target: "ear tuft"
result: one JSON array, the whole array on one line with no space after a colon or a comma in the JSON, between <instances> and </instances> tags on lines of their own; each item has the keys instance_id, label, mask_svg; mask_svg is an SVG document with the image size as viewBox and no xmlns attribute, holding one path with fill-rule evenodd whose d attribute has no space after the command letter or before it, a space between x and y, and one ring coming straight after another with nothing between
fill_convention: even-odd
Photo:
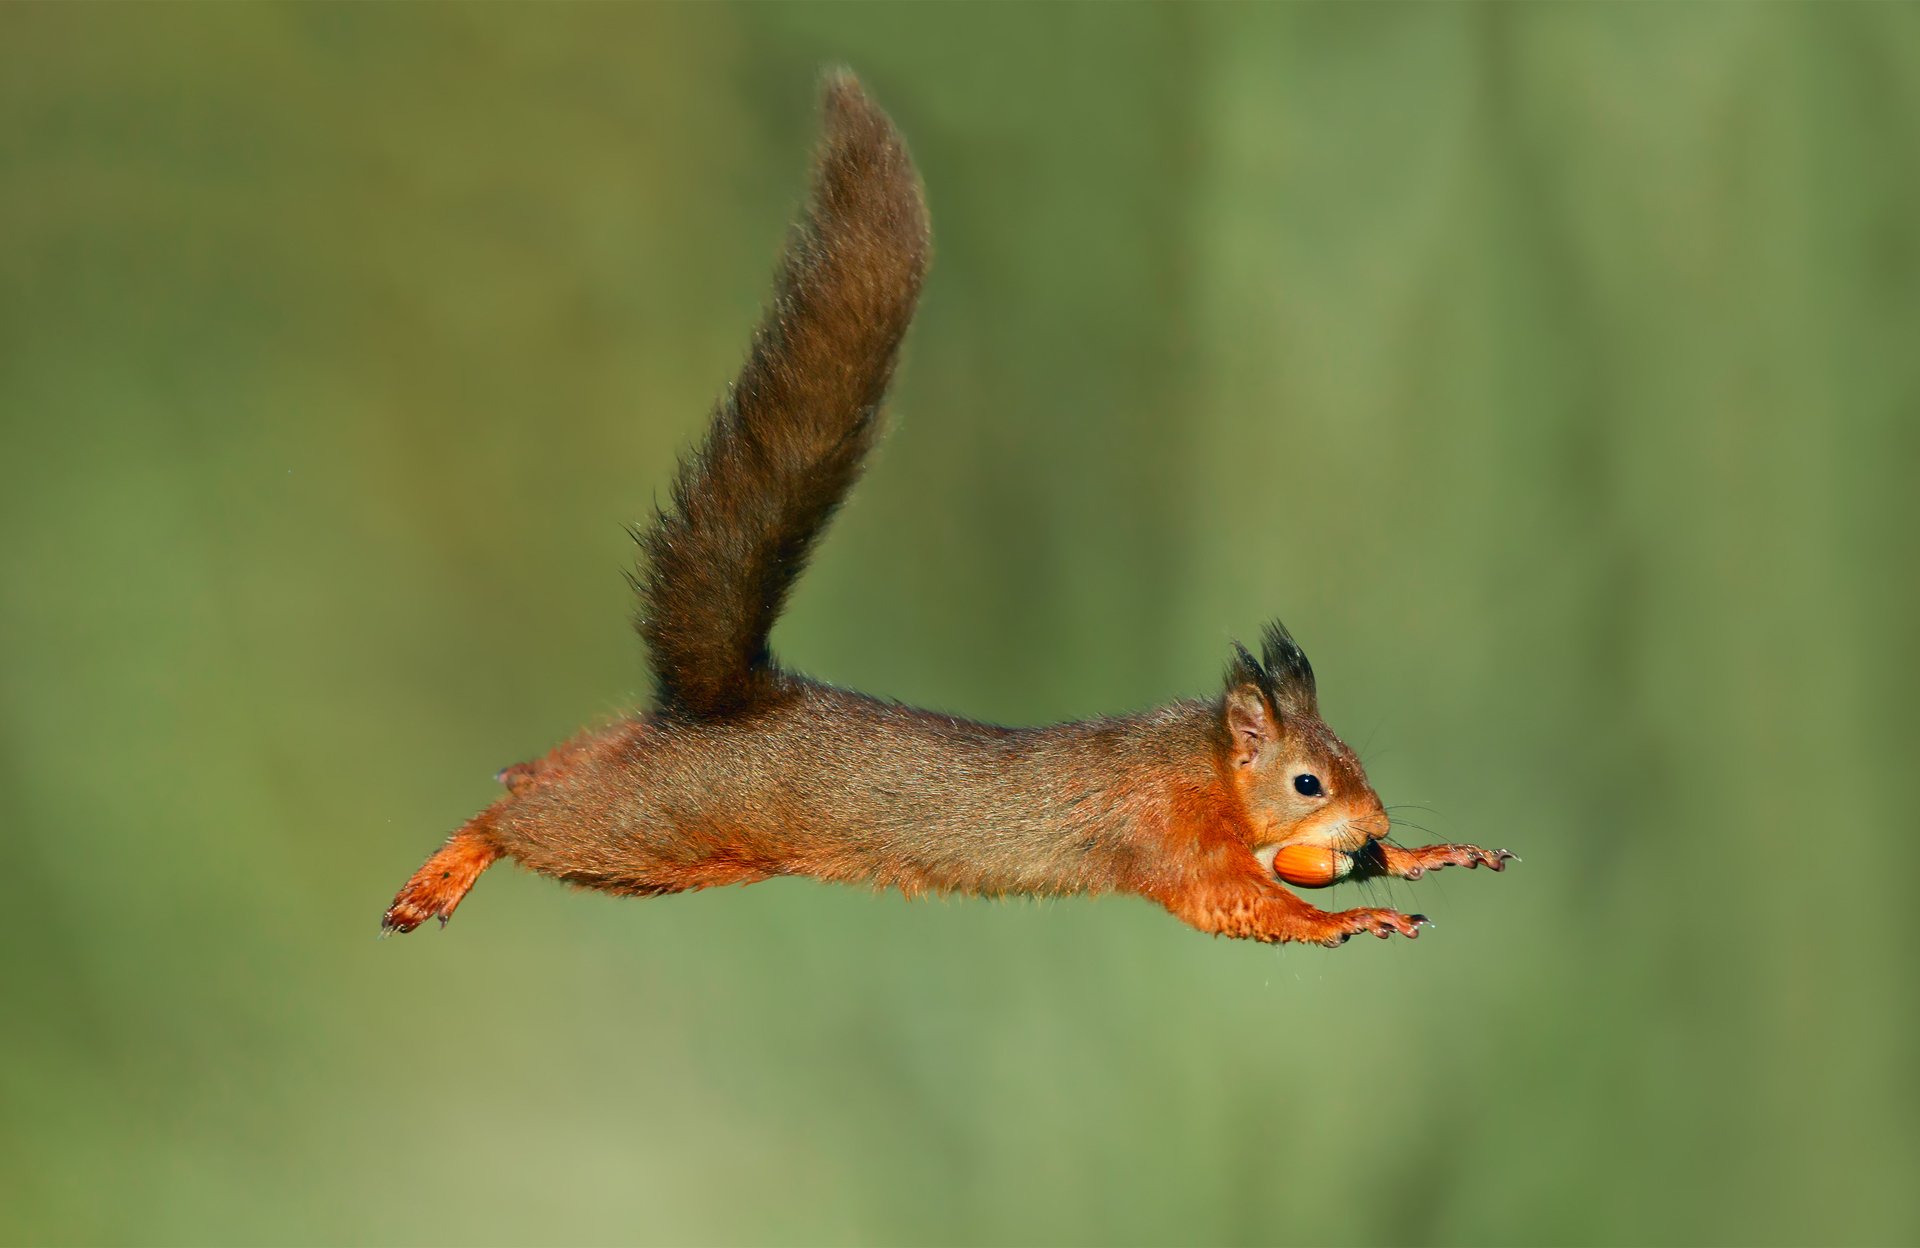
<instances>
[{"instance_id":1,"label":"ear tuft","mask_svg":"<svg viewBox=\"0 0 1920 1248\"><path fill-rule=\"evenodd\" d=\"M1232 652L1225 675L1226 686L1230 689L1240 685L1251 685L1264 688L1267 683L1267 676L1260 662L1238 641L1233 641Z\"/></svg>"},{"instance_id":2,"label":"ear tuft","mask_svg":"<svg viewBox=\"0 0 1920 1248\"><path fill-rule=\"evenodd\" d=\"M1266 687L1278 705L1284 708L1317 715L1317 691L1314 673L1305 653L1282 623L1277 620L1269 624L1265 631L1263 649L1263 666L1267 681Z\"/></svg>"}]
</instances>

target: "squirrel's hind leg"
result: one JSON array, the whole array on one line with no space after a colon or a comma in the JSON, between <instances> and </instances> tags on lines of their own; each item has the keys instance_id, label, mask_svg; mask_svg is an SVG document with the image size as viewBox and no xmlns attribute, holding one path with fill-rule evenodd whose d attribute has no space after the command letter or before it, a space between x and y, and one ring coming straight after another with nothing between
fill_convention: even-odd
<instances>
[{"instance_id":1,"label":"squirrel's hind leg","mask_svg":"<svg viewBox=\"0 0 1920 1248\"><path fill-rule=\"evenodd\" d=\"M382 917L381 934L410 931L431 918L438 918L443 926L483 871L503 855L486 830L487 817L484 813L462 827L411 877Z\"/></svg>"}]
</instances>

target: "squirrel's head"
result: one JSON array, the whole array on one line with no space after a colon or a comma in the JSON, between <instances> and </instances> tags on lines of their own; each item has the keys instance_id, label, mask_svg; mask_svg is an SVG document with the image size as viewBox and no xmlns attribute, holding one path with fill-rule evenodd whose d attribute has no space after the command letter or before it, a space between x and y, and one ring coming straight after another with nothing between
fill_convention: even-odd
<instances>
[{"instance_id":1,"label":"squirrel's head","mask_svg":"<svg viewBox=\"0 0 1920 1248\"><path fill-rule=\"evenodd\" d=\"M1259 661L1237 644L1227 672L1220 724L1225 766L1242 799L1253 830L1254 847L1266 861L1278 849L1294 845L1315 845L1350 853L1387 834L1390 821L1355 755L1321 718L1318 710L1314 674L1306 655L1285 628L1276 622L1267 629Z\"/></svg>"}]
</instances>

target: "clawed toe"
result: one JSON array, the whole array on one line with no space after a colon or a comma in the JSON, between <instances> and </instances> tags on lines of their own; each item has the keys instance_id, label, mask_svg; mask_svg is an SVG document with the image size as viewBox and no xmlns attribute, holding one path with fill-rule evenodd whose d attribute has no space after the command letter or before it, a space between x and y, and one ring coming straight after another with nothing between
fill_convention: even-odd
<instances>
[{"instance_id":1,"label":"clawed toe","mask_svg":"<svg viewBox=\"0 0 1920 1248\"><path fill-rule=\"evenodd\" d=\"M1432 925L1424 915L1405 916L1394 912L1372 912L1359 914L1350 919L1352 926L1348 933L1341 935L1340 943L1344 943L1348 935L1361 932L1370 932L1383 941L1397 934L1409 939L1418 939L1421 927Z\"/></svg>"},{"instance_id":2,"label":"clawed toe","mask_svg":"<svg viewBox=\"0 0 1920 1248\"><path fill-rule=\"evenodd\" d=\"M429 920L436 918L444 929L450 916L450 907L437 906L404 894L382 915L379 934L384 937L396 932L403 934L411 932Z\"/></svg>"},{"instance_id":3,"label":"clawed toe","mask_svg":"<svg viewBox=\"0 0 1920 1248\"><path fill-rule=\"evenodd\" d=\"M1477 869L1484 865L1494 872L1504 871L1507 861L1518 861L1517 857L1509 851L1502 849L1489 850L1470 846L1463 846L1454 851L1454 865L1464 866L1468 869Z\"/></svg>"}]
</instances>

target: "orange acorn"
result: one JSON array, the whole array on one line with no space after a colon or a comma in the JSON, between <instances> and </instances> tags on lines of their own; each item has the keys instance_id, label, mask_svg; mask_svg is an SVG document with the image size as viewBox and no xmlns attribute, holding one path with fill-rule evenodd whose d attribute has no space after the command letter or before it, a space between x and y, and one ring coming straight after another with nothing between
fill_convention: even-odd
<instances>
[{"instance_id":1,"label":"orange acorn","mask_svg":"<svg viewBox=\"0 0 1920 1248\"><path fill-rule=\"evenodd\" d=\"M1275 853L1272 864L1274 873L1290 884L1311 888L1327 887L1348 875L1354 865L1349 854L1321 845L1299 844L1282 848Z\"/></svg>"}]
</instances>

